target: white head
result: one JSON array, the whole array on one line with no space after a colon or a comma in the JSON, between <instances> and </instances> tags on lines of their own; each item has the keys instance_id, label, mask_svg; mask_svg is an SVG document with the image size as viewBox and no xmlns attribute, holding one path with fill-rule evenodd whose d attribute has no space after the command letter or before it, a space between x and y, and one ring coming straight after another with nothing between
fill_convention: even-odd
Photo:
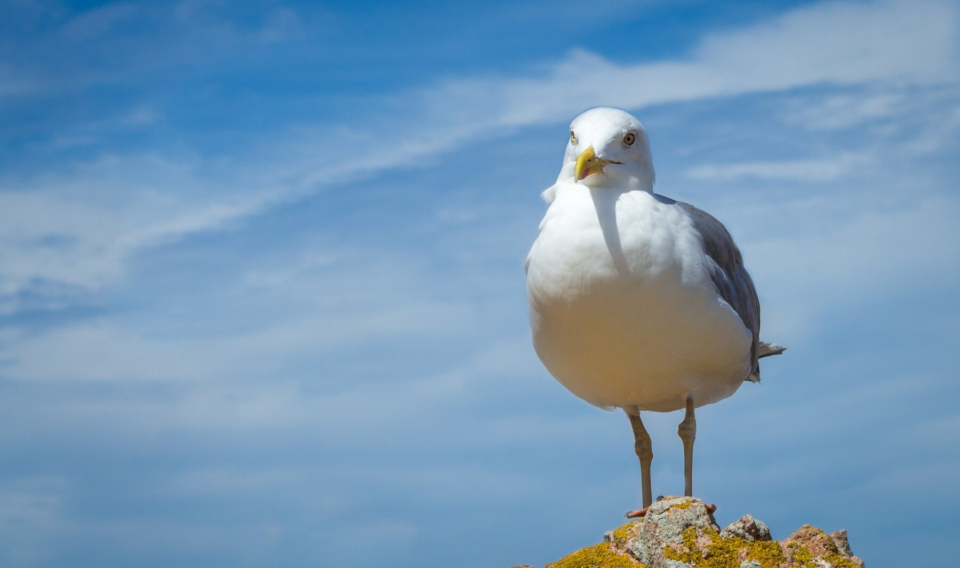
<instances>
[{"instance_id":1,"label":"white head","mask_svg":"<svg viewBox=\"0 0 960 568\"><path fill-rule=\"evenodd\" d=\"M592 188L618 188L628 190L638 189L652 192L655 176L648 139L642 124L627 112L618 109L600 107L588 111L575 118L570 127L570 140L565 152L564 161L557 183L580 183Z\"/></svg>"}]
</instances>

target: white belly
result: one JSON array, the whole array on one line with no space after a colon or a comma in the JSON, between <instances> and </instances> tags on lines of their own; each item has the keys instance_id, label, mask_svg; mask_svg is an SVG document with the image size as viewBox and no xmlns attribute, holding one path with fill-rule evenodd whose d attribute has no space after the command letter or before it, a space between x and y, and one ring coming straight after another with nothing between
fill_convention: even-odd
<instances>
[{"instance_id":1,"label":"white belly","mask_svg":"<svg viewBox=\"0 0 960 568\"><path fill-rule=\"evenodd\" d=\"M718 296L703 265L704 257L696 234L682 210L643 192L624 193L573 186L560 190L541 227L541 232L528 257L527 277L534 345L541 360L554 377L576 395L599 407L637 407L641 410L670 411L682 408L691 395L696 406L713 403L734 393L749 373L751 336L735 311Z\"/></svg>"}]
</instances>

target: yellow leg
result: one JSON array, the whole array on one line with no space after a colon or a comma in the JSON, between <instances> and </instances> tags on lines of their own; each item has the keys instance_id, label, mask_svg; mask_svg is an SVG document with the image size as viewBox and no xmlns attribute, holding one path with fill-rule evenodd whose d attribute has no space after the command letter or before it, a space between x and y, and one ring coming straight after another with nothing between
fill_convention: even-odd
<instances>
[{"instance_id":1,"label":"yellow leg","mask_svg":"<svg viewBox=\"0 0 960 568\"><path fill-rule=\"evenodd\" d=\"M678 427L678 433L682 440L684 449L685 496L692 496L692 479L693 457L693 448L696 435L696 421L694 413L694 404L692 398L688 398L686 402L686 412L685 417Z\"/></svg>"},{"instance_id":2,"label":"yellow leg","mask_svg":"<svg viewBox=\"0 0 960 568\"><path fill-rule=\"evenodd\" d=\"M642 422L638 410L635 408L626 411L632 427L635 439L635 450L640 462L642 482L643 506L645 508L649 507L652 503L652 495L650 473L651 464L653 455L651 439Z\"/></svg>"}]
</instances>

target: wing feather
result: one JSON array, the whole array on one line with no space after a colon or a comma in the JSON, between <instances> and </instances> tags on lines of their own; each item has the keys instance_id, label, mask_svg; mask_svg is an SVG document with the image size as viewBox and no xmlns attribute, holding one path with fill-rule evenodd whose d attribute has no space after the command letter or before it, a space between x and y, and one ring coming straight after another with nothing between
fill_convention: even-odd
<instances>
[{"instance_id":1,"label":"wing feather","mask_svg":"<svg viewBox=\"0 0 960 568\"><path fill-rule=\"evenodd\" d=\"M713 283L718 293L736 312L752 335L751 362L751 372L745 379L756 383L760 381L758 360L761 355L759 336L760 324L760 305L753 281L744 266L742 256L732 237L722 223L706 212L684 202L676 202L688 214L701 238L703 249L708 259L708 269Z\"/></svg>"}]
</instances>

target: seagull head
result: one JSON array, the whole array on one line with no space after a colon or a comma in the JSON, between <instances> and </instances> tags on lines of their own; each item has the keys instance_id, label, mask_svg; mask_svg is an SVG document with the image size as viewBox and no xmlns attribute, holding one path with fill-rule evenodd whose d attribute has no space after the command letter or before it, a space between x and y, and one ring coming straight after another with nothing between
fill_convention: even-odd
<instances>
[{"instance_id":1,"label":"seagull head","mask_svg":"<svg viewBox=\"0 0 960 568\"><path fill-rule=\"evenodd\" d=\"M590 110L577 117L570 125L570 137L558 182L579 183L592 188L610 188L652 190L655 178L648 138L643 126L635 117L619 109L601 107Z\"/></svg>"}]
</instances>

